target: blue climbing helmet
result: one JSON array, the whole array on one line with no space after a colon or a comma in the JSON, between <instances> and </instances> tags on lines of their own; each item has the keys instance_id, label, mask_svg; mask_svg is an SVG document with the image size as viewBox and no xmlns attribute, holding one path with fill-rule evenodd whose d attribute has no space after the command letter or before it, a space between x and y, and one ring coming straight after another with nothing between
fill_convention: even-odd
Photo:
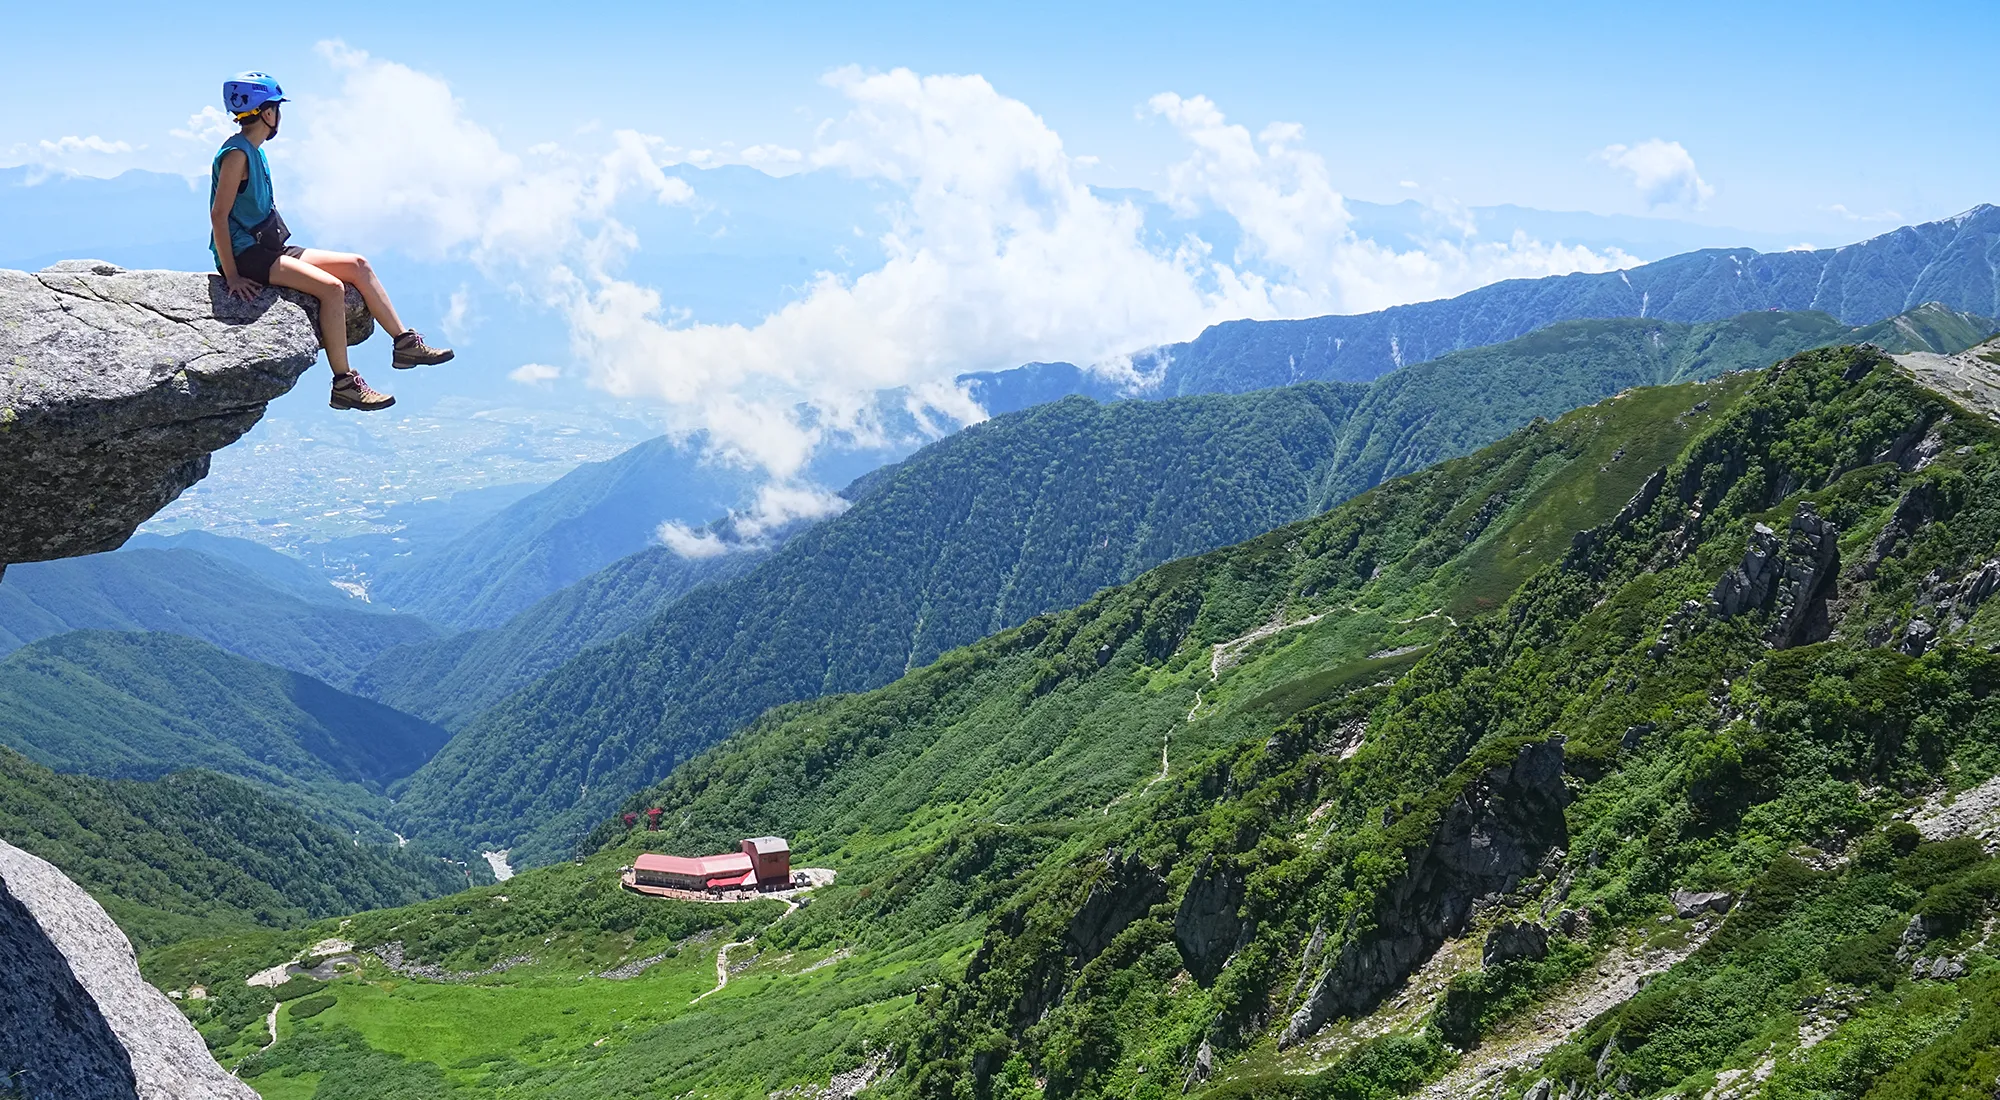
<instances>
[{"instance_id":1,"label":"blue climbing helmet","mask_svg":"<svg viewBox=\"0 0 2000 1100\"><path fill-rule=\"evenodd\" d=\"M286 98L276 79L266 73L252 71L239 74L236 78L226 81L223 86L223 95L226 107L236 119L240 120L269 104L286 102Z\"/></svg>"}]
</instances>

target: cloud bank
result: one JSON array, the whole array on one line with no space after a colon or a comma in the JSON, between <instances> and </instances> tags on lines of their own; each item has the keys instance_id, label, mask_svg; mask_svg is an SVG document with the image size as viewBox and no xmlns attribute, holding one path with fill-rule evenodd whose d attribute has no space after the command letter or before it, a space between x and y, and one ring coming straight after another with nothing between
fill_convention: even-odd
<instances>
[{"instance_id":1,"label":"cloud bank","mask_svg":"<svg viewBox=\"0 0 2000 1100\"><path fill-rule=\"evenodd\" d=\"M884 390L902 394L900 412L942 430L984 414L952 381L959 373L1061 359L1130 375L1130 352L1191 337L1215 321L1363 311L1461 292L1497 279L1612 268L1631 258L1527 239L1477 240L1467 220L1439 216L1435 238L1399 249L1357 237L1330 168L1295 124L1274 123L1253 134L1204 97L1162 92L1146 104L1146 117L1171 125L1186 151L1167 171L1158 197L1181 214L1221 210L1242 229L1232 256L1194 235L1164 241L1147 229L1142 208L1095 192L1078 177L1085 163L1037 113L978 76L837 70L824 79L840 107L803 151L767 145L690 152L633 128L589 133L515 152L469 115L443 79L333 42L320 49L339 82L334 96L305 99L289 123L303 132L285 153L293 201L319 225L362 248L391 244L420 255L468 259L495 284L566 319L576 373L609 393L658 402L678 433L703 435L716 458L764 470L771 486L748 519L769 526L829 505L801 480L812 455L830 440L867 443L881 439ZM826 171L880 183L890 198L880 266L856 274L816 273L790 302L753 324L707 324L621 272L623 260L646 245L618 219L621 203L699 203L690 185L662 170L676 163L749 163L771 171ZM423 143L383 141L412 116L428 120ZM703 533L676 531L661 538L698 554ZM540 366L516 371L517 381L544 385L552 380Z\"/></svg>"},{"instance_id":2,"label":"cloud bank","mask_svg":"<svg viewBox=\"0 0 2000 1100\"><path fill-rule=\"evenodd\" d=\"M1629 177L1642 198L1650 208L1679 207L1691 210L1701 209L1714 194L1714 188L1700 176L1692 157L1679 142L1668 142L1655 138L1633 146L1614 144L1606 147L1597 154L1597 158Z\"/></svg>"}]
</instances>

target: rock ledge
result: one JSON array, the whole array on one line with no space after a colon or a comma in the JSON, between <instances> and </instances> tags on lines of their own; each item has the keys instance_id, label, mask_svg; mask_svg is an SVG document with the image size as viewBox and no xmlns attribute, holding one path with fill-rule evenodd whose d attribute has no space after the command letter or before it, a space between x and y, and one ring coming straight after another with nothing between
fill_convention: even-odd
<instances>
[{"instance_id":1,"label":"rock ledge","mask_svg":"<svg viewBox=\"0 0 2000 1100\"><path fill-rule=\"evenodd\" d=\"M128 1100L256 1100L256 1093L216 1064L201 1037L170 1000L142 979L130 942L93 898L49 863L0 840L0 1084L25 1090L22 1096Z\"/></svg>"},{"instance_id":2,"label":"rock ledge","mask_svg":"<svg viewBox=\"0 0 2000 1100\"><path fill-rule=\"evenodd\" d=\"M218 276L188 272L123 270L103 261L75 260L35 273L0 270L0 471L0 565L114 550L143 522L208 473L210 453L236 440L260 418L268 402L288 391L314 362L320 349L315 299L269 287L247 302L231 298ZM348 341L355 344L372 333L373 323L350 287Z\"/></svg>"}]
</instances>

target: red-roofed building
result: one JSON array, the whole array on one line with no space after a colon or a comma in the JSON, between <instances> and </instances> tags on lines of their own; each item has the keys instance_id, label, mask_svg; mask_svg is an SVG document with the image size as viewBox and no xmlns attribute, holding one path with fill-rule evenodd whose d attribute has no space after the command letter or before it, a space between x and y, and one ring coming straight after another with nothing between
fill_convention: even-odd
<instances>
[{"instance_id":1,"label":"red-roofed building","mask_svg":"<svg viewBox=\"0 0 2000 1100\"><path fill-rule=\"evenodd\" d=\"M696 858L651 854L644 854L636 858L633 867L633 883L687 890L721 890L757 885L752 856L739 852Z\"/></svg>"}]
</instances>

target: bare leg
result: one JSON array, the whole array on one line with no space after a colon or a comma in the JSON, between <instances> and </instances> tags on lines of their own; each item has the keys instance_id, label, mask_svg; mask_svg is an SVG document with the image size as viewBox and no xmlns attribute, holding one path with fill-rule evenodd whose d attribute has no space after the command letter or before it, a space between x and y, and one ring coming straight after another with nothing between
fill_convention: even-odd
<instances>
[{"instance_id":1,"label":"bare leg","mask_svg":"<svg viewBox=\"0 0 2000 1100\"><path fill-rule=\"evenodd\" d=\"M392 338L406 331L373 267L365 257L355 254L307 248L300 259L346 283L356 286L375 320Z\"/></svg>"},{"instance_id":2,"label":"bare leg","mask_svg":"<svg viewBox=\"0 0 2000 1100\"><path fill-rule=\"evenodd\" d=\"M301 291L319 299L321 306L319 313L323 346L330 366L335 376L351 373L348 357L345 311L345 286L339 278L299 258L280 255L271 267L270 280L273 285Z\"/></svg>"}]
</instances>

